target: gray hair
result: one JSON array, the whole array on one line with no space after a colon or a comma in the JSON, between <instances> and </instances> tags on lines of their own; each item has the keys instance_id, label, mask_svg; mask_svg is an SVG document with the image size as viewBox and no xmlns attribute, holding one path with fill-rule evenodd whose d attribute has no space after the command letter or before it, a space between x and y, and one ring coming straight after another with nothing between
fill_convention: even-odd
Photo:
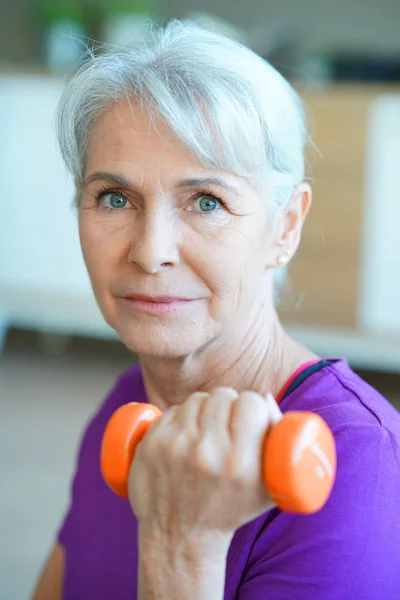
<instances>
[{"instance_id":1,"label":"gray hair","mask_svg":"<svg viewBox=\"0 0 400 600\"><path fill-rule=\"evenodd\" d=\"M304 147L308 139L302 102L292 87L270 64L240 42L210 31L194 23L173 20L163 27L153 26L140 42L110 49L97 55L93 51L67 82L58 105L56 117L57 135L63 158L77 185L81 184L84 176L88 137L95 119L112 104L124 99L135 98L162 116L174 132L206 167L233 172L250 180L260 187L274 190L276 206L284 207L290 198L293 188L304 179Z\"/></svg>"}]
</instances>

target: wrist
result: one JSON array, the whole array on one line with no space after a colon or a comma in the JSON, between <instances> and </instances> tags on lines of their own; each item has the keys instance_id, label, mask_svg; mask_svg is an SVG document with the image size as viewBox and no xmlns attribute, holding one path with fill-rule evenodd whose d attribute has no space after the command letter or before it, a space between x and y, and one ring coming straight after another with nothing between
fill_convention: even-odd
<instances>
[{"instance_id":1,"label":"wrist","mask_svg":"<svg viewBox=\"0 0 400 600\"><path fill-rule=\"evenodd\" d=\"M174 570L182 568L186 570L190 568L196 571L209 570L209 567L225 565L229 548L233 535L219 532L209 532L205 531L193 533L189 535L170 536L139 524L138 536L139 554L144 562L150 562L155 559L162 560L165 568L170 568Z\"/></svg>"},{"instance_id":2,"label":"wrist","mask_svg":"<svg viewBox=\"0 0 400 600\"><path fill-rule=\"evenodd\" d=\"M193 600L222 600L224 595L226 562L231 537L216 535L208 535L191 536L188 540L184 535L179 539L171 539L139 526L139 577L138 600L145 600L151 598L158 600L181 600L189 598Z\"/></svg>"}]
</instances>

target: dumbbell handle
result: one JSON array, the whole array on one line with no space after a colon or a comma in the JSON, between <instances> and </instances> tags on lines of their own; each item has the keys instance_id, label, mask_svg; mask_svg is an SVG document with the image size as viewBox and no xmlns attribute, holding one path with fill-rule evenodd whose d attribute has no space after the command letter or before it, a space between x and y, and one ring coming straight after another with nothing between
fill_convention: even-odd
<instances>
[{"instance_id":1,"label":"dumbbell handle","mask_svg":"<svg viewBox=\"0 0 400 600\"><path fill-rule=\"evenodd\" d=\"M269 494L279 508L284 511L303 514L313 513L320 509L328 499L333 486L336 470L336 451L333 435L324 420L316 414L309 412L294 411L283 414L272 397L273 420L275 424L270 427L265 437L262 452L262 478ZM163 413L152 404L130 403L120 407L111 417L104 432L101 451L101 470L104 479L114 492L123 497L128 497L128 478L135 451L148 429Z\"/></svg>"}]
</instances>

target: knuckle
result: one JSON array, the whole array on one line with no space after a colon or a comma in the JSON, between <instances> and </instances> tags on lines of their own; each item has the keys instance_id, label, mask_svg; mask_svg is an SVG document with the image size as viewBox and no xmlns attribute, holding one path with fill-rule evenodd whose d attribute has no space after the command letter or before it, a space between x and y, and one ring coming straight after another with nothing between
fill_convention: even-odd
<instances>
[{"instance_id":1,"label":"knuckle","mask_svg":"<svg viewBox=\"0 0 400 600\"><path fill-rule=\"evenodd\" d=\"M200 402L205 399L209 398L209 393L200 391L199 391L192 393L187 399L185 403L186 404L190 404Z\"/></svg>"},{"instance_id":2,"label":"knuckle","mask_svg":"<svg viewBox=\"0 0 400 600\"><path fill-rule=\"evenodd\" d=\"M229 400L236 399L240 396L237 390L231 387L227 386L218 386L212 390L211 396L215 397L216 396Z\"/></svg>"},{"instance_id":3,"label":"knuckle","mask_svg":"<svg viewBox=\"0 0 400 600\"><path fill-rule=\"evenodd\" d=\"M183 458L187 458L189 453L188 442L187 436L181 432L172 437L165 445L165 451L169 459L174 461L179 460Z\"/></svg>"},{"instance_id":4,"label":"knuckle","mask_svg":"<svg viewBox=\"0 0 400 600\"><path fill-rule=\"evenodd\" d=\"M175 431L175 427L172 427L172 421L175 417L177 410L169 409L155 424L151 426L150 430L145 434L138 447L137 452L143 452L143 456L149 461L159 460L169 454L173 445L173 440L176 435Z\"/></svg>"},{"instance_id":5,"label":"knuckle","mask_svg":"<svg viewBox=\"0 0 400 600\"><path fill-rule=\"evenodd\" d=\"M249 456L246 456L242 453L234 455L229 464L229 478L233 485L237 489L247 489L251 482L252 483L254 478L255 462L253 459L249 460Z\"/></svg>"},{"instance_id":6,"label":"knuckle","mask_svg":"<svg viewBox=\"0 0 400 600\"><path fill-rule=\"evenodd\" d=\"M179 418L180 422L186 422L189 417L197 414L203 404L207 404L209 397L209 393L205 392L198 391L190 395L180 407Z\"/></svg>"},{"instance_id":7,"label":"knuckle","mask_svg":"<svg viewBox=\"0 0 400 600\"><path fill-rule=\"evenodd\" d=\"M239 490L246 486L245 475L240 467L240 465L236 464L232 465L229 471L229 480L230 482L236 490Z\"/></svg>"},{"instance_id":8,"label":"knuckle","mask_svg":"<svg viewBox=\"0 0 400 600\"><path fill-rule=\"evenodd\" d=\"M196 463L199 470L204 474L208 476L217 476L221 471L221 461L211 446L210 443L205 440L201 440L197 445L195 456Z\"/></svg>"}]
</instances>

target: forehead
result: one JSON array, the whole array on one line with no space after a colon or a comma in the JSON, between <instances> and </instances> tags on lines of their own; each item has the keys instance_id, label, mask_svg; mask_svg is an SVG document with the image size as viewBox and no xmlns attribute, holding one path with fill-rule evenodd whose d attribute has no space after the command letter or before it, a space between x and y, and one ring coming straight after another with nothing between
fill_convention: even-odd
<instances>
[{"instance_id":1,"label":"forehead","mask_svg":"<svg viewBox=\"0 0 400 600\"><path fill-rule=\"evenodd\" d=\"M189 165L200 165L200 161L184 144L176 135L161 116L145 107L141 106L136 99L123 100L109 107L95 122L90 133L88 144L88 163L96 160L113 159L131 160L140 163L147 162L151 156L152 161L157 160L168 162L177 162Z\"/></svg>"},{"instance_id":2,"label":"forehead","mask_svg":"<svg viewBox=\"0 0 400 600\"><path fill-rule=\"evenodd\" d=\"M261 203L265 206L265 193L260 193L250 182L234 173L206 167L177 136L163 118L154 111L142 106L136 99L121 101L109 107L94 123L89 138L85 173L85 177L96 171L117 173L143 186L161 186L161 189L175 187L177 182L186 178L216 177L223 180L228 188L234 188L238 196L246 200L246 204L257 205Z\"/></svg>"}]
</instances>

